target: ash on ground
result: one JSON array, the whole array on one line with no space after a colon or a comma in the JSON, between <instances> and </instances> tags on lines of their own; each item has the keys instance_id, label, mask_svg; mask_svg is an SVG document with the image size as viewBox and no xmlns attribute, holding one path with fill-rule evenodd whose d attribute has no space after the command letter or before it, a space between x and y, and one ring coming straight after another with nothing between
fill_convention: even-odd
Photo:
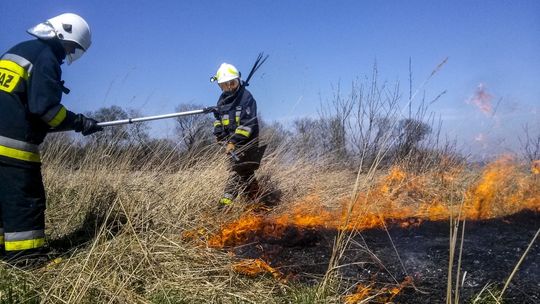
<instances>
[{"instance_id":1,"label":"ash on ground","mask_svg":"<svg viewBox=\"0 0 540 304\"><path fill-rule=\"evenodd\" d=\"M405 287L392 301L396 303L443 303L446 299L449 257L449 243L450 227L447 221L431 222L427 221L418 223L411 219L411 225L404 229L402 224L388 222L387 230L379 229L371 229L358 232L352 239L344 257L340 262L339 275L347 282L352 291L357 284L370 285L377 288L398 285L409 276L413 279L414 286ZM461 265L461 280L460 297L463 302L468 302L488 284L493 284L500 289L512 271L540 226L540 213L533 211L522 212L501 218L466 222ZM316 229L299 231L291 226L281 239L272 239L258 238L249 244L231 248L241 258L259 258L286 275L289 279L308 284L314 284L320 281L327 269L336 233L332 230ZM532 247L504 295L504 300L508 303L540 303L540 246L537 241ZM457 265L457 250L454 265ZM451 281L455 284L455 276Z\"/></svg>"}]
</instances>

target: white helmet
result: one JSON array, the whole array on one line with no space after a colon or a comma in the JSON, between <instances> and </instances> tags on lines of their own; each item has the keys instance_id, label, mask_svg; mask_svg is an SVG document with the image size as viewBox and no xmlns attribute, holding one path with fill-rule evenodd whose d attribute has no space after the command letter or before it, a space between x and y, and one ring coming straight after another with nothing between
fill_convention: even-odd
<instances>
[{"instance_id":1,"label":"white helmet","mask_svg":"<svg viewBox=\"0 0 540 304\"><path fill-rule=\"evenodd\" d=\"M226 63L222 63L215 75L215 76L211 77L211 82L213 82L217 80L218 84L226 82L231 80L240 78L240 73L236 67L230 64Z\"/></svg>"},{"instance_id":2,"label":"white helmet","mask_svg":"<svg viewBox=\"0 0 540 304\"><path fill-rule=\"evenodd\" d=\"M49 39L58 38L66 48L66 40L75 43L77 47L71 52L66 52L68 64L70 64L82 56L85 51L87 51L91 44L91 32L88 24L81 16L71 13L64 13L39 24L27 30L28 33L40 39L48 40Z\"/></svg>"}]
</instances>

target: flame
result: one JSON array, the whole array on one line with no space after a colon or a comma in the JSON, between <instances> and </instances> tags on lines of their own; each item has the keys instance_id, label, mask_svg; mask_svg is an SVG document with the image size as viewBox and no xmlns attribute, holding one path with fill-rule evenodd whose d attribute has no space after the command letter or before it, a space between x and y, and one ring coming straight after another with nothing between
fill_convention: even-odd
<instances>
[{"instance_id":1,"label":"flame","mask_svg":"<svg viewBox=\"0 0 540 304\"><path fill-rule=\"evenodd\" d=\"M540 174L540 160L534 160L531 165L531 172L536 175L539 174Z\"/></svg>"},{"instance_id":2,"label":"flame","mask_svg":"<svg viewBox=\"0 0 540 304\"><path fill-rule=\"evenodd\" d=\"M503 156L486 167L478 183L467 191L465 204L466 214L469 218L476 219L491 218L516 212L522 209L540 210L540 190L538 181L519 169L511 156Z\"/></svg>"},{"instance_id":3,"label":"flame","mask_svg":"<svg viewBox=\"0 0 540 304\"><path fill-rule=\"evenodd\" d=\"M247 215L238 220L228 224L224 227L222 229L220 233L220 237L214 237L209 240L209 246L214 247L226 247L245 242L253 233L255 228L262 229L264 230L265 224L265 220L263 216L251 214L247 214Z\"/></svg>"},{"instance_id":4,"label":"flame","mask_svg":"<svg viewBox=\"0 0 540 304\"><path fill-rule=\"evenodd\" d=\"M358 284L356 288L356 292L350 295L345 296L343 301L347 304L352 304L359 303L363 300L367 298L368 298L372 289L371 285L366 286L362 284Z\"/></svg>"},{"instance_id":5,"label":"flame","mask_svg":"<svg viewBox=\"0 0 540 304\"><path fill-rule=\"evenodd\" d=\"M471 183L471 171L463 168L448 168L442 172L431 172L420 174L408 172L398 167L391 168L386 176L381 176L371 189L357 195L354 201L349 198L337 199L331 204L323 200L319 194L311 194L296 202L286 206L279 213L257 214L250 212L227 224L217 233L208 238L208 245L217 248L230 247L260 240L282 240L283 236L293 237L312 231L324 229L356 231L393 224L406 228L416 227L426 220L446 220L451 216L455 217L459 214L465 219L486 219L518 212L523 209L540 210L540 181L535 174L527 173L511 156L505 156L487 165L475 182Z\"/></svg>"},{"instance_id":6,"label":"flame","mask_svg":"<svg viewBox=\"0 0 540 304\"><path fill-rule=\"evenodd\" d=\"M413 285L413 280L411 276L406 276L402 283L398 285L393 285L388 287L384 287L380 289L373 288L373 284L367 285L361 284L357 284L355 293L348 295L344 297L344 301L346 304L365 303L368 301L376 303L389 303L405 288Z\"/></svg>"},{"instance_id":7,"label":"flame","mask_svg":"<svg viewBox=\"0 0 540 304\"><path fill-rule=\"evenodd\" d=\"M282 279L283 277L282 273L275 269L269 265L264 261L260 259L247 259L239 262L233 265L232 267L235 272L248 276L253 277L257 276L261 274L270 273L274 278L278 279Z\"/></svg>"},{"instance_id":8,"label":"flame","mask_svg":"<svg viewBox=\"0 0 540 304\"><path fill-rule=\"evenodd\" d=\"M507 176L512 173L512 169L510 166L511 159L508 157L504 157L487 166L481 178L480 182L467 193L467 197L469 212L473 218L478 219L488 217L493 209L493 204L497 195L504 186Z\"/></svg>"}]
</instances>

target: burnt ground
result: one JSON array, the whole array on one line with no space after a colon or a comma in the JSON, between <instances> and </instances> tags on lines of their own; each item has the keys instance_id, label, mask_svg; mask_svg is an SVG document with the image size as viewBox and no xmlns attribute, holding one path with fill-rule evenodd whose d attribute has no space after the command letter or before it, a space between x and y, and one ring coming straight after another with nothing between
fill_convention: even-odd
<instances>
[{"instance_id":1,"label":"burnt ground","mask_svg":"<svg viewBox=\"0 0 540 304\"><path fill-rule=\"evenodd\" d=\"M412 276L415 288L407 286L392 300L396 303L444 303L446 298L447 274L449 254L449 222L424 222L404 228L396 224L388 223L388 232L382 229L365 230L354 237L340 264L344 266L339 269L339 273L349 284L353 291L355 285L361 283L367 285L372 284L377 289L387 286L396 286L408 276ZM473 221L467 221L465 229L465 238L462 259L462 273L466 271L463 287L460 291L461 302L468 302L474 296L479 293L486 284L493 283L500 290L529 243L540 226L540 212L523 211L516 214L496 219ZM326 230L299 231L291 227L282 239L266 239L259 237L250 244L231 249L241 258L261 258L287 276L290 280L312 285L320 280L327 269L336 231ZM525 260L505 293L505 303L540 303L540 246L538 240L530 250ZM392 245L388 236L390 235L396 249Z\"/></svg>"}]
</instances>

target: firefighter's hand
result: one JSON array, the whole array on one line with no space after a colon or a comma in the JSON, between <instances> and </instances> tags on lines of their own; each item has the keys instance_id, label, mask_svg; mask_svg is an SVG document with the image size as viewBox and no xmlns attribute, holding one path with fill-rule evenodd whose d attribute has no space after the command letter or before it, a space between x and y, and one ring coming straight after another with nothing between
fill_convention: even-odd
<instances>
[{"instance_id":1,"label":"firefighter's hand","mask_svg":"<svg viewBox=\"0 0 540 304\"><path fill-rule=\"evenodd\" d=\"M76 132L80 132L85 136L92 134L96 132L104 130L102 126L97 125L97 121L91 118L86 117L82 114L78 114L75 120L75 130Z\"/></svg>"},{"instance_id":2,"label":"firefighter's hand","mask_svg":"<svg viewBox=\"0 0 540 304\"><path fill-rule=\"evenodd\" d=\"M225 148L226 153L228 154L234 151L235 149L235 144L230 142L228 143L227 144Z\"/></svg>"}]
</instances>

